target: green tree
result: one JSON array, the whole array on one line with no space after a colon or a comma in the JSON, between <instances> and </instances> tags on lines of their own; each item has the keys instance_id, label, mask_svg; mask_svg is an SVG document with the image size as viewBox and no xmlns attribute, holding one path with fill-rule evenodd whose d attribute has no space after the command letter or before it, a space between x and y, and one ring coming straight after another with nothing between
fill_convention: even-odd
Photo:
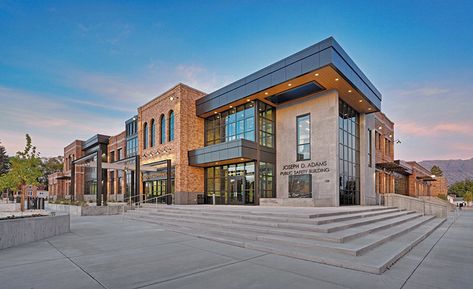
<instances>
[{"instance_id":1,"label":"green tree","mask_svg":"<svg viewBox=\"0 0 473 289\"><path fill-rule=\"evenodd\" d=\"M438 166L434 165L430 170L430 172L433 176L434 175L438 177L442 177L443 176L443 172L441 168Z\"/></svg>"},{"instance_id":2,"label":"green tree","mask_svg":"<svg viewBox=\"0 0 473 289\"><path fill-rule=\"evenodd\" d=\"M62 171L63 167L63 157L61 156L56 156L58 157L44 158L42 159L41 166L42 175L39 179L39 181L46 189L48 186L48 176L53 173Z\"/></svg>"},{"instance_id":3,"label":"green tree","mask_svg":"<svg viewBox=\"0 0 473 289\"><path fill-rule=\"evenodd\" d=\"M2 175L8 172L10 165L9 158L4 147L0 145L0 175ZM1 145L1 141L0 143Z\"/></svg>"},{"instance_id":4,"label":"green tree","mask_svg":"<svg viewBox=\"0 0 473 289\"><path fill-rule=\"evenodd\" d=\"M465 179L467 180L460 181L453 184L449 186L449 193L455 194L460 197L464 197L464 195L468 192L473 192L473 179Z\"/></svg>"},{"instance_id":5,"label":"green tree","mask_svg":"<svg viewBox=\"0 0 473 289\"><path fill-rule=\"evenodd\" d=\"M24 151L18 152L14 157L10 158L10 162L11 166L8 172L0 177L0 191L7 189L14 191L20 191L24 185L32 185L36 186L39 185L38 179L42 176L41 167L41 161L35 147L32 144L31 137L26 133L26 143ZM24 193L22 190L21 197L21 208L24 209L23 202L24 204Z\"/></svg>"},{"instance_id":6,"label":"green tree","mask_svg":"<svg viewBox=\"0 0 473 289\"><path fill-rule=\"evenodd\" d=\"M473 193L470 191L469 191L465 193L463 197L464 197L464 201L468 203L473 201Z\"/></svg>"}]
</instances>

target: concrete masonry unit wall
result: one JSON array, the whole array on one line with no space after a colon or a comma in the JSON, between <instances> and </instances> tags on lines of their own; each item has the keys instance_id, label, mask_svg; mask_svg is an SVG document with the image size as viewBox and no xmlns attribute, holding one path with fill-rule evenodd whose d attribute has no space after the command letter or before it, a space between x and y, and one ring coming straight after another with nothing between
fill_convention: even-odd
<instances>
[{"instance_id":1,"label":"concrete masonry unit wall","mask_svg":"<svg viewBox=\"0 0 473 289\"><path fill-rule=\"evenodd\" d=\"M69 232L70 232L70 215L56 215L54 216L34 217L0 220L0 249L3 249L27 243L44 239Z\"/></svg>"},{"instance_id":2,"label":"concrete masonry unit wall","mask_svg":"<svg viewBox=\"0 0 473 289\"><path fill-rule=\"evenodd\" d=\"M49 211L63 213L76 216L88 216L111 215L116 215L120 214L123 210L123 205L103 206L73 206L69 205L51 204L47 204L45 209Z\"/></svg>"}]
</instances>

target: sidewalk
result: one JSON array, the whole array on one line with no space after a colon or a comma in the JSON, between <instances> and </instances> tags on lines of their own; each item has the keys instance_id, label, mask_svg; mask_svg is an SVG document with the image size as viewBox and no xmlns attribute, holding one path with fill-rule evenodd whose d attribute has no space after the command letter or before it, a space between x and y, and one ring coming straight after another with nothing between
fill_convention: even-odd
<instances>
[{"instance_id":1,"label":"sidewalk","mask_svg":"<svg viewBox=\"0 0 473 289\"><path fill-rule=\"evenodd\" d=\"M71 219L71 233L46 240L0 251L0 279L2 288L200 288L334 288L401 288L405 289L442 288L470 288L473 283L471 268L473 261L473 211L463 211L458 219L452 225L453 217L382 275L377 275L335 267L218 243L170 231L154 224L126 219L119 216L77 217Z\"/></svg>"}]
</instances>

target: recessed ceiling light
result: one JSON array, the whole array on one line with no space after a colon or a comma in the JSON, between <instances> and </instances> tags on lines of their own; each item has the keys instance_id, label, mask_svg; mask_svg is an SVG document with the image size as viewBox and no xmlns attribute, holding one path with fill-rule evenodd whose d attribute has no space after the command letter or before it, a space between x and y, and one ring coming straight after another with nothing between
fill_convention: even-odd
<instances>
[{"instance_id":1,"label":"recessed ceiling light","mask_svg":"<svg viewBox=\"0 0 473 289\"><path fill-rule=\"evenodd\" d=\"M289 82L288 86L292 86L291 82L290 84Z\"/></svg>"},{"instance_id":2,"label":"recessed ceiling light","mask_svg":"<svg viewBox=\"0 0 473 289\"><path fill-rule=\"evenodd\" d=\"M214 114L217 114L217 111L215 111Z\"/></svg>"},{"instance_id":3,"label":"recessed ceiling light","mask_svg":"<svg viewBox=\"0 0 473 289\"><path fill-rule=\"evenodd\" d=\"M348 93L351 93L352 91L353 90L348 90Z\"/></svg>"},{"instance_id":4,"label":"recessed ceiling light","mask_svg":"<svg viewBox=\"0 0 473 289\"><path fill-rule=\"evenodd\" d=\"M245 159L243 158L239 159L243 161Z\"/></svg>"},{"instance_id":5,"label":"recessed ceiling light","mask_svg":"<svg viewBox=\"0 0 473 289\"><path fill-rule=\"evenodd\" d=\"M318 76L319 76L319 73L316 73L313 75Z\"/></svg>"},{"instance_id":6,"label":"recessed ceiling light","mask_svg":"<svg viewBox=\"0 0 473 289\"><path fill-rule=\"evenodd\" d=\"M339 78L335 78L335 81L339 81Z\"/></svg>"},{"instance_id":7,"label":"recessed ceiling light","mask_svg":"<svg viewBox=\"0 0 473 289\"><path fill-rule=\"evenodd\" d=\"M231 105L228 107L233 108L233 106Z\"/></svg>"},{"instance_id":8,"label":"recessed ceiling light","mask_svg":"<svg viewBox=\"0 0 473 289\"><path fill-rule=\"evenodd\" d=\"M392 134L390 134L389 137L392 138Z\"/></svg>"},{"instance_id":9,"label":"recessed ceiling light","mask_svg":"<svg viewBox=\"0 0 473 289\"><path fill-rule=\"evenodd\" d=\"M169 98L171 102L172 100L173 102L174 97L172 96Z\"/></svg>"},{"instance_id":10,"label":"recessed ceiling light","mask_svg":"<svg viewBox=\"0 0 473 289\"><path fill-rule=\"evenodd\" d=\"M247 99L247 102L250 102L250 99Z\"/></svg>"},{"instance_id":11,"label":"recessed ceiling light","mask_svg":"<svg viewBox=\"0 0 473 289\"><path fill-rule=\"evenodd\" d=\"M265 95L268 95L268 92L265 92Z\"/></svg>"},{"instance_id":12,"label":"recessed ceiling light","mask_svg":"<svg viewBox=\"0 0 473 289\"><path fill-rule=\"evenodd\" d=\"M378 129L381 130L382 128L382 126L379 126Z\"/></svg>"},{"instance_id":13,"label":"recessed ceiling light","mask_svg":"<svg viewBox=\"0 0 473 289\"><path fill-rule=\"evenodd\" d=\"M369 111L373 110L371 109L373 108L368 108Z\"/></svg>"},{"instance_id":14,"label":"recessed ceiling light","mask_svg":"<svg viewBox=\"0 0 473 289\"><path fill-rule=\"evenodd\" d=\"M358 101L361 103L364 101L361 99Z\"/></svg>"}]
</instances>

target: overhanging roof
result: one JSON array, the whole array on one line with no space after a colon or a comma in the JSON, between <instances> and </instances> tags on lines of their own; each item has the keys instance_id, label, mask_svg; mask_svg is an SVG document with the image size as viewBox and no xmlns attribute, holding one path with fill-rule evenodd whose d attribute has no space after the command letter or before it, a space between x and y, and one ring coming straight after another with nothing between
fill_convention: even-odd
<instances>
[{"instance_id":1,"label":"overhanging roof","mask_svg":"<svg viewBox=\"0 0 473 289\"><path fill-rule=\"evenodd\" d=\"M197 115L204 116L209 113L220 108L249 96L291 80L308 74L319 69L330 67L335 71L361 95L373 108L371 112L381 109L381 103L382 97L380 93L351 59L348 55L335 40L334 38L330 37L301 51L279 61L203 97L196 101L197 111Z\"/></svg>"}]
</instances>

